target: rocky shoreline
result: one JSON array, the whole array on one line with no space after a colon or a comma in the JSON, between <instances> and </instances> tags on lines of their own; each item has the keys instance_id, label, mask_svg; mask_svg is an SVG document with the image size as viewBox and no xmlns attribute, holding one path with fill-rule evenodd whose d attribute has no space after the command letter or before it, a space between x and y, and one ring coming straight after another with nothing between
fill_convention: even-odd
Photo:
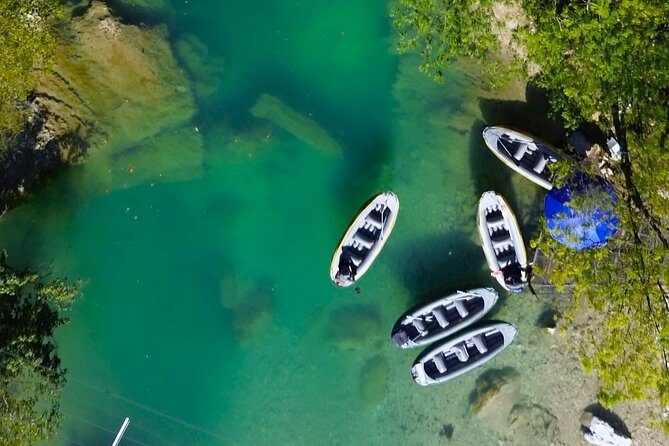
<instances>
[{"instance_id":1,"label":"rocky shoreline","mask_svg":"<svg viewBox=\"0 0 669 446\"><path fill-rule=\"evenodd\" d=\"M72 18L62 26L53 68L38 80L34 93L25 105L27 117L23 128L10 144L10 148L0 166L3 176L0 182L0 207L5 209L19 202L23 196L37 184L65 166L81 162L96 151L118 154L143 144L157 135L189 124L196 112L195 101L190 82L177 60L167 39L167 29L164 25L142 26L123 24L104 3L95 1L72 8ZM149 8L149 2L143 2L144 7ZM137 7L132 0L129 5Z\"/></svg>"}]
</instances>

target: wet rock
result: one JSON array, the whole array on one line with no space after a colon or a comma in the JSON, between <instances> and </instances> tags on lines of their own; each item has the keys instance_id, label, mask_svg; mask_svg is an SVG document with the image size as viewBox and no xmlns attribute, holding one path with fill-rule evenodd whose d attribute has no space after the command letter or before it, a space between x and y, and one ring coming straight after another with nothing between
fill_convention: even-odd
<instances>
[{"instance_id":1,"label":"wet rock","mask_svg":"<svg viewBox=\"0 0 669 446\"><path fill-rule=\"evenodd\" d=\"M520 397L519 386L517 380L519 375L514 369L509 368L505 369L494 369L482 374L476 381L475 388L470 397L470 402L473 412L492 429L498 432L505 432L507 425L507 420L512 409L518 402Z\"/></svg>"},{"instance_id":2,"label":"wet rock","mask_svg":"<svg viewBox=\"0 0 669 446\"><path fill-rule=\"evenodd\" d=\"M216 93L219 87L221 77L224 70L224 66L223 59L210 54L206 45L194 35L190 34L183 34L175 44L175 51L177 56L185 67L194 84L195 93L198 100L204 100L208 99Z\"/></svg>"},{"instance_id":3,"label":"wet rock","mask_svg":"<svg viewBox=\"0 0 669 446\"><path fill-rule=\"evenodd\" d=\"M600 446L630 446L632 441L628 434L616 430L612 425L587 411L582 414L580 421L583 428L583 437L588 443Z\"/></svg>"},{"instance_id":4,"label":"wet rock","mask_svg":"<svg viewBox=\"0 0 669 446\"><path fill-rule=\"evenodd\" d=\"M264 326L270 319L272 312L272 293L270 288L259 286L244 295L243 302L233 308L235 337L241 343L247 343L254 338L257 334L261 332Z\"/></svg>"},{"instance_id":5,"label":"wet rock","mask_svg":"<svg viewBox=\"0 0 669 446\"><path fill-rule=\"evenodd\" d=\"M372 358L365 364L361 372L360 391L361 398L363 402L370 405L374 405L379 403L386 397L388 389L389 366L385 358L379 355Z\"/></svg>"},{"instance_id":6,"label":"wet rock","mask_svg":"<svg viewBox=\"0 0 669 446\"><path fill-rule=\"evenodd\" d=\"M232 265L228 265L225 269L225 274L220 278L219 283L221 303L224 308L229 309L235 308L241 302L241 297L239 294L239 289L235 270Z\"/></svg>"},{"instance_id":7,"label":"wet rock","mask_svg":"<svg viewBox=\"0 0 669 446\"><path fill-rule=\"evenodd\" d=\"M36 88L36 103L61 120L61 127L76 132L91 142L92 146L119 149L130 147L168 128L177 127L190 120L195 111L193 99L188 82L176 62L166 38L166 29L162 27L144 28L119 23L104 4L94 1L83 15L71 20L56 54L53 72L41 78Z\"/></svg>"},{"instance_id":8,"label":"wet rock","mask_svg":"<svg viewBox=\"0 0 669 446\"><path fill-rule=\"evenodd\" d=\"M341 155L342 151L341 147L330 135L326 130L313 120L300 114L291 108L279 99L268 94L262 94L254 106L250 109L250 113L257 118L267 119L293 135L307 144L331 155Z\"/></svg>"},{"instance_id":9,"label":"wet rock","mask_svg":"<svg viewBox=\"0 0 669 446\"><path fill-rule=\"evenodd\" d=\"M0 160L0 210L2 212L18 200L41 179L65 165L80 162L86 156L88 144L79 133L69 128L65 125L60 117L52 115L44 108L35 103L25 103L28 119L18 135L8 142L10 149L5 152Z\"/></svg>"},{"instance_id":10,"label":"wet rock","mask_svg":"<svg viewBox=\"0 0 669 446\"><path fill-rule=\"evenodd\" d=\"M537 404L528 403L530 404L518 404L514 406L509 414L508 421L508 432L507 436L514 439L514 444L523 444L541 446L554 446L561 445L558 419L546 408Z\"/></svg>"},{"instance_id":11,"label":"wet rock","mask_svg":"<svg viewBox=\"0 0 669 446\"><path fill-rule=\"evenodd\" d=\"M327 334L328 338L334 345L343 350L357 350L365 348L377 338L382 331L380 317L376 309L370 306L358 305L337 309L330 315L327 326Z\"/></svg>"}]
</instances>

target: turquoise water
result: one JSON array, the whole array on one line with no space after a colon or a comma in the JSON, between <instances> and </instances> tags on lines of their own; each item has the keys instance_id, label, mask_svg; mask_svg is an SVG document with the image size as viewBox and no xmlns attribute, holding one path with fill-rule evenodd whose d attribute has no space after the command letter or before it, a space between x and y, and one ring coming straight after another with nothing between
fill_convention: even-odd
<instances>
[{"instance_id":1,"label":"turquoise water","mask_svg":"<svg viewBox=\"0 0 669 446\"><path fill-rule=\"evenodd\" d=\"M27 204L4 216L0 237L15 262L36 265L85 282L83 297L70 313L71 323L58 332L59 350L70 375L63 402L64 421L56 445L109 445L125 416L132 418L123 445L316 444L441 444L447 440L438 434L445 423L454 424L453 443L484 444L491 433L469 416L468 397L478 373L459 379L459 384L423 389L413 384L409 371L416 352L393 349L388 338L394 320L410 305L447 290L476 285L492 286L475 233L475 204L481 192L492 187L507 194L524 216L530 205L515 198L509 175L496 163L493 173L483 167L495 161L479 141L482 122L471 77L454 70L445 85L435 85L416 71L417 61L410 56L399 58L394 54L386 3L379 1L209 1L174 2L169 26L173 45L186 33L196 36L224 66L198 103L198 113L190 124L177 130L177 142L196 141L203 166L168 182L148 165L102 186L99 179L111 161L102 154L60 176ZM373 268L359 283L361 292L333 287L328 276L330 257L347 223L370 195L390 189L400 196L401 210L395 231ZM263 94L273 95L305 119L290 131L248 112ZM534 302L524 304L527 316L503 299L498 315L531 328L533 315L541 308ZM500 367L513 365L517 354L526 334L496 361ZM340 154L331 154L313 139L324 131L339 145Z\"/></svg>"}]
</instances>

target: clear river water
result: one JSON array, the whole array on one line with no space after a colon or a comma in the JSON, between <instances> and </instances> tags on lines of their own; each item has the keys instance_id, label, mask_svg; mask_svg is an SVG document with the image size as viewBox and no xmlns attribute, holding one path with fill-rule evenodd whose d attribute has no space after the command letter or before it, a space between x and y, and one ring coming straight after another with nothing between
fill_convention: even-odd
<instances>
[{"instance_id":1,"label":"clear river water","mask_svg":"<svg viewBox=\"0 0 669 446\"><path fill-rule=\"evenodd\" d=\"M104 191L98 185L102 154L62 174L22 206L5 215L0 226L0 239L14 263L24 263L84 282L83 296L68 314L72 322L57 331L58 348L69 376L62 403L64 421L55 445L109 445L125 416L132 420L121 445L290 445L489 444L491 431L471 414L469 396L482 369L442 386L422 388L413 383L409 368L418 351L401 351L390 344L390 330L397 317L411 305L463 287L493 286L475 231L475 205L482 191L493 189L506 194L524 223L531 211L529 201L518 198L509 173L485 149L480 134L484 124L474 75L454 68L440 86L417 71L417 57L396 55L388 6L385 1L219 0L172 0L169 36L173 43L188 32L225 64L212 94L198 103L198 113L189 129L200 136L204 155L202 173L175 181L148 181ZM331 255L348 222L369 197L386 189L398 194L402 206L394 232L371 270L359 281L359 291L334 287L328 276ZM541 307L527 296L503 296L495 316L520 325L519 341L496 359L494 367L514 367L535 334L533 322ZM284 126L250 111L260 98L278 98L292 125Z\"/></svg>"}]
</instances>

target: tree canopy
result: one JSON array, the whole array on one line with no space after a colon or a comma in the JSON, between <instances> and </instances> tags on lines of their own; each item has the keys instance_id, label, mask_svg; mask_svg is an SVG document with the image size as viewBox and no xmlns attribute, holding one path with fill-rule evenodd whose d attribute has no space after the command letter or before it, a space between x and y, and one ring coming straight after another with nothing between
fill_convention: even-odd
<instances>
[{"instance_id":1,"label":"tree canopy","mask_svg":"<svg viewBox=\"0 0 669 446\"><path fill-rule=\"evenodd\" d=\"M4 133L16 131L22 119L18 102L26 100L29 93L34 86L35 78L40 69L45 67L51 59L55 45L55 36L54 23L61 13L61 8L58 0L0 0L0 66L0 133Z\"/></svg>"},{"instance_id":2,"label":"tree canopy","mask_svg":"<svg viewBox=\"0 0 669 446\"><path fill-rule=\"evenodd\" d=\"M399 34L398 49L400 53L418 49L424 60L419 69L438 81L442 81L445 70L452 59L459 56L468 56L483 61L488 61L487 57L499 48L498 41L492 31L491 0L483 0L479 2L456 0L400 0L398 5L393 9L391 16Z\"/></svg>"},{"instance_id":3,"label":"tree canopy","mask_svg":"<svg viewBox=\"0 0 669 446\"><path fill-rule=\"evenodd\" d=\"M579 251L570 250L544 235L537 246L553 258L554 265L549 278L560 290L569 290L574 296L564 318L567 325L579 311L594 312L596 321L583 328L586 341L577 346L585 369L594 372L601 380L601 401L608 405L627 399L651 399L658 402L658 411L669 405L669 373L667 366L669 343L669 160L667 137L669 124L669 2L665 0L520 0L500 3L521 5L525 25L513 30L513 44L523 51L513 52L528 81L546 90L554 110L571 130L586 122L595 122L605 134L615 137L623 152L622 161L611 163L610 179L618 194L617 212L620 219L620 231L604 248ZM394 13L394 22L400 34L399 50L416 47L421 50L426 72L438 66L441 71L455 56L491 57L496 45L491 43L460 45L478 27L485 32L496 27L491 1L486 0L402 0ZM567 161L569 171L584 170L599 176L599 170L574 157ZM457 3L456 11L476 11L471 17L461 16L454 20L451 12L443 11ZM665 429L669 428L667 418L658 417ZM449 28L443 25L444 17L449 19Z\"/></svg>"},{"instance_id":4,"label":"tree canopy","mask_svg":"<svg viewBox=\"0 0 669 446\"><path fill-rule=\"evenodd\" d=\"M67 321L58 313L68 308L77 294L77 288L60 278L45 282L39 274L28 270L17 271L6 264L6 254L2 251L0 260L0 444L31 445L51 437L55 432L60 422L59 399L65 380L65 371L61 366L53 340L54 330Z\"/></svg>"}]
</instances>

